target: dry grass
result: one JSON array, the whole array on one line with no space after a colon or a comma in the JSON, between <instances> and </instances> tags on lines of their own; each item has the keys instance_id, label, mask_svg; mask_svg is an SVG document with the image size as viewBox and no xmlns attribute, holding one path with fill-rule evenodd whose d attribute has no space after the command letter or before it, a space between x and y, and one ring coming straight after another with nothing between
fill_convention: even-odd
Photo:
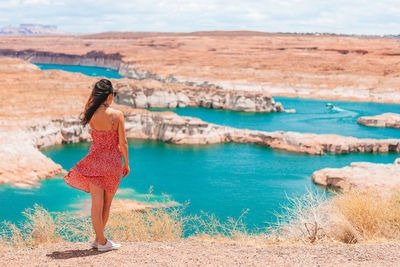
<instances>
[{"instance_id":1,"label":"dry grass","mask_svg":"<svg viewBox=\"0 0 400 267\"><path fill-rule=\"evenodd\" d=\"M155 206L158 208L153 208L146 211L131 211L123 206L116 208L117 212L111 215L106 230L107 235L116 240L148 241L155 240L159 241L164 240L176 240L182 238L185 230L184 228L187 221L190 220L190 216L184 216L183 213L188 204L188 202L182 206L174 207L169 207L170 199L167 195L163 194L161 202L156 202ZM147 195L146 201L148 203L152 192L152 188L151 186Z\"/></svg>"},{"instance_id":2,"label":"dry grass","mask_svg":"<svg viewBox=\"0 0 400 267\"><path fill-rule=\"evenodd\" d=\"M309 194L301 198L291 200L291 204L287 206L285 214L280 216L280 220L274 230L280 239L313 243L317 241L322 241L348 243L384 241L389 241L400 240L400 189L393 190L390 195L382 195L381 192L370 189L362 191L353 189L352 190L338 194L329 199L320 196Z\"/></svg>"},{"instance_id":3,"label":"dry grass","mask_svg":"<svg viewBox=\"0 0 400 267\"><path fill-rule=\"evenodd\" d=\"M254 245L263 245L281 243L289 244L326 242L347 243L400 240L400 190L396 190L389 196L382 196L377 192L370 190L361 192L353 190L348 192L338 194L330 198L320 195L309 193L303 197L290 199L290 204L284 208L284 213L278 216L278 221L275 226L258 231L250 231L242 220L247 210L237 219L229 218L224 222L215 216L203 212L199 215L184 215L183 212L189 203L176 207L161 206L143 212L139 211L121 210L111 215L106 230L106 237L117 240L148 241L176 240L183 238L186 231L190 231L190 238ZM0 231L0 249L11 247L33 247L43 244L58 242L63 240L76 241L87 241L94 238L90 217L78 217L72 213L49 212L39 205L34 205L32 209L28 209L23 213L26 219L18 225L3 221ZM163 203L168 202L169 198L164 196Z\"/></svg>"},{"instance_id":4,"label":"dry grass","mask_svg":"<svg viewBox=\"0 0 400 267\"><path fill-rule=\"evenodd\" d=\"M386 240L400 240L400 190L393 191L390 196L382 197L379 192L370 190L368 191L360 192L353 190L337 197L332 200L334 206L339 210L342 215L344 220L353 227L359 237L363 240L377 240L381 239Z\"/></svg>"}]
</instances>

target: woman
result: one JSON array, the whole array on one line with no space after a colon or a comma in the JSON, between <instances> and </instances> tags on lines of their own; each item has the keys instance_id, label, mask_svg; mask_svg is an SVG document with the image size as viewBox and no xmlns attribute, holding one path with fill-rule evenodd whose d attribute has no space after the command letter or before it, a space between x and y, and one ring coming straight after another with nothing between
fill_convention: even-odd
<instances>
[{"instance_id":1,"label":"woman","mask_svg":"<svg viewBox=\"0 0 400 267\"><path fill-rule=\"evenodd\" d=\"M84 191L91 194L92 203L91 210L91 218L96 237L91 246L101 251L106 251L120 247L121 245L106 239L104 235L104 229L108 219L112 200L118 188L120 182L121 176L126 177L129 173L128 147L126 138L123 113L110 107L116 94L110 81L106 79L102 79L96 83L86 104L81 121L82 126L90 124L93 142L87 155L74 166L63 178L66 183L73 187ZM124 160L123 167L122 164L121 153Z\"/></svg>"}]
</instances>

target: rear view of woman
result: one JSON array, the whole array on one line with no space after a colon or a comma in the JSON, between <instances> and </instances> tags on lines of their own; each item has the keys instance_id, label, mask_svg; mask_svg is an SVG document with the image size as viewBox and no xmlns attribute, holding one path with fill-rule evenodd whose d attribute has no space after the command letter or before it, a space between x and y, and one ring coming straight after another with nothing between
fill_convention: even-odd
<instances>
[{"instance_id":1,"label":"rear view of woman","mask_svg":"<svg viewBox=\"0 0 400 267\"><path fill-rule=\"evenodd\" d=\"M74 166L63 178L66 183L73 187L84 191L91 194L92 203L91 210L91 218L96 237L91 246L101 251L106 251L120 247L121 245L105 238L104 231L109 215L111 203L120 183L121 176L125 177L130 173L128 154L128 146L125 131L124 118L123 113L110 107L116 94L110 81L106 79L102 79L96 83L86 104L81 121L83 126L89 123L93 142L87 155ZM125 162L122 166L121 154Z\"/></svg>"}]
</instances>

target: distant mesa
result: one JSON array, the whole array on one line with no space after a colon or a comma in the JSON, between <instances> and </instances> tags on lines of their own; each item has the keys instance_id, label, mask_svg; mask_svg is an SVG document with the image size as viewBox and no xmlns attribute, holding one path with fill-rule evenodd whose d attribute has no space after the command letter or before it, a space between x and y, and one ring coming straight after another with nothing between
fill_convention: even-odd
<instances>
[{"instance_id":1,"label":"distant mesa","mask_svg":"<svg viewBox=\"0 0 400 267\"><path fill-rule=\"evenodd\" d=\"M0 28L0 35L20 36L39 35L65 35L70 33L68 33L57 29L57 26L53 25L33 24L21 24L18 26L12 26L10 25Z\"/></svg>"}]
</instances>

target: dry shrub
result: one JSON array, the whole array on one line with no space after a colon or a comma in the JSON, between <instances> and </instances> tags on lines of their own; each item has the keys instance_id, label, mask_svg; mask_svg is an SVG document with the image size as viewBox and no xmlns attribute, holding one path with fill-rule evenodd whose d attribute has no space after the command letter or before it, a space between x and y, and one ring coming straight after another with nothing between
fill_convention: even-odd
<instances>
[{"instance_id":1,"label":"dry shrub","mask_svg":"<svg viewBox=\"0 0 400 267\"><path fill-rule=\"evenodd\" d=\"M167 204L171 202L169 197L163 194L162 201L154 203L155 208L150 209L146 211L131 210L121 207L117 208L118 212L111 214L106 229L107 236L110 236L111 239L120 240L145 241L155 240L159 241L164 240L177 240L183 237L185 223L191 217L187 216L184 216L183 213L188 204L188 202L179 207L169 207ZM151 194L150 190L147 196L147 202L149 199Z\"/></svg>"},{"instance_id":2,"label":"dry shrub","mask_svg":"<svg viewBox=\"0 0 400 267\"><path fill-rule=\"evenodd\" d=\"M351 191L338 194L330 198L325 195L309 193L301 197L289 199L289 204L284 207L284 212L278 216L278 223L273 227L264 229L260 232L248 229L243 221L244 216L248 210L244 211L238 219L228 218L224 223L213 214L203 213L199 215L182 215L188 203L178 207L168 206L169 198L164 195L163 201L155 208L144 211L133 211L127 208L119 208L117 212L111 214L106 230L106 236L116 240L149 241L177 240L183 238L186 231L190 231L190 238L223 242L231 242L250 245L261 245L281 243L294 244L298 242L310 243L323 242L334 242L353 243L363 241L390 240L400 240L400 190L396 190L389 196L384 196L372 190L364 191ZM19 225L3 221L0 231L0 249L10 247L29 247L61 241L88 241L94 237L90 216L76 217L72 214L64 212L49 212L36 203L32 209L28 209L23 213L27 220Z\"/></svg>"},{"instance_id":3,"label":"dry shrub","mask_svg":"<svg viewBox=\"0 0 400 267\"><path fill-rule=\"evenodd\" d=\"M21 229L16 225L9 222L2 222L1 240L4 247L5 246L9 246L18 248L23 247L25 247L27 244L24 239L24 237L22 233L21 234Z\"/></svg>"},{"instance_id":4,"label":"dry shrub","mask_svg":"<svg viewBox=\"0 0 400 267\"><path fill-rule=\"evenodd\" d=\"M281 215L278 215L279 220L275 228L275 232L281 240L301 241L307 243L313 243L317 241L322 241L352 243L363 241L392 240L400 240L400 190L395 190L389 195L384 195L380 192L371 189L363 190L352 189L346 192L337 194L329 199L322 195L316 195L311 193L299 198L290 199L290 204L284 208L285 212Z\"/></svg>"},{"instance_id":5,"label":"dry shrub","mask_svg":"<svg viewBox=\"0 0 400 267\"><path fill-rule=\"evenodd\" d=\"M34 246L41 244L57 242L61 241L60 231L63 226L57 223L51 213L36 203L33 208L29 208L24 211L23 214L26 218L26 220L20 227L9 222L3 222L2 229L3 232L2 237L3 244L7 244L16 247Z\"/></svg>"},{"instance_id":6,"label":"dry shrub","mask_svg":"<svg viewBox=\"0 0 400 267\"><path fill-rule=\"evenodd\" d=\"M309 192L303 196L295 198L288 198L289 202L286 206L282 207L283 211L281 214L276 214L278 220L275 226L271 231L275 235L279 237L279 240L294 241L301 241L307 243L314 243L315 241L324 239L328 236L326 230L329 229L329 213L327 212L328 202L326 195L320 195Z\"/></svg>"},{"instance_id":7,"label":"dry shrub","mask_svg":"<svg viewBox=\"0 0 400 267\"><path fill-rule=\"evenodd\" d=\"M366 191L352 190L333 198L332 202L337 209L342 214L344 219L354 228L363 240L374 240L378 239L393 240L400 240L400 191L398 190L393 191L390 195L384 195L380 192L369 189Z\"/></svg>"},{"instance_id":8,"label":"dry shrub","mask_svg":"<svg viewBox=\"0 0 400 267\"><path fill-rule=\"evenodd\" d=\"M270 244L274 244L279 243L278 236L271 234L270 230L260 229L249 229L243 220L249 209L245 209L237 219L229 217L224 221L221 220L213 214L201 211L200 215L193 215L190 219L187 225L192 232L190 238L199 240L214 241L228 243L232 243L244 245L263 246Z\"/></svg>"}]
</instances>

